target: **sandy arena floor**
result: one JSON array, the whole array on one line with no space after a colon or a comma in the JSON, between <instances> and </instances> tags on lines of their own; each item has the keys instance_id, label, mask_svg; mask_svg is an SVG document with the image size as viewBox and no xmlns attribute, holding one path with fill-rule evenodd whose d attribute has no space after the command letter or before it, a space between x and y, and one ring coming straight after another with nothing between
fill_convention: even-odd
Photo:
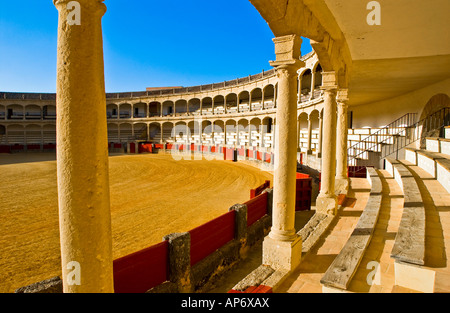
<instances>
[{"instance_id":1,"label":"sandy arena floor","mask_svg":"<svg viewBox=\"0 0 450 313\"><path fill-rule=\"evenodd\" d=\"M110 187L114 259L118 258L160 242L163 236L170 233L187 231L227 212L229 207L237 203L243 203L249 199L249 190L261 184L267 179L273 180L271 174L244 164L225 161L176 161L169 155L123 155L110 157ZM19 287L60 275L60 260L55 156L51 154L17 154L0 156L0 292L12 292Z\"/></svg>"}]
</instances>

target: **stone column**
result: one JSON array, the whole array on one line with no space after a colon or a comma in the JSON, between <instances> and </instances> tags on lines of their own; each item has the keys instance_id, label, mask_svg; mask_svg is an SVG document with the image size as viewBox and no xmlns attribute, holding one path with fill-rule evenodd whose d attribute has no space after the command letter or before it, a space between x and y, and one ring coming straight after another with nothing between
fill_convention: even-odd
<instances>
[{"instance_id":1,"label":"stone column","mask_svg":"<svg viewBox=\"0 0 450 313\"><path fill-rule=\"evenodd\" d=\"M262 102L261 109L264 110L265 108L265 90L266 89L262 88Z\"/></svg>"},{"instance_id":2,"label":"stone column","mask_svg":"<svg viewBox=\"0 0 450 313\"><path fill-rule=\"evenodd\" d=\"M64 292L71 293L114 293L113 278L113 270L108 158L106 108L102 32L101 20L106 11L103 1L81 0L71 2L67 0L53 0L59 12L58 35L57 67L57 173L61 254Z\"/></svg>"},{"instance_id":3,"label":"stone column","mask_svg":"<svg viewBox=\"0 0 450 313\"><path fill-rule=\"evenodd\" d=\"M342 89L338 91L337 102L337 144L336 151L337 149L336 160L336 182L341 190L347 190L349 185L348 174L347 160L348 144L348 101L348 89Z\"/></svg>"},{"instance_id":4,"label":"stone column","mask_svg":"<svg viewBox=\"0 0 450 313\"><path fill-rule=\"evenodd\" d=\"M301 152L300 144L301 142L300 143L301 135L301 125L299 117L297 117L297 142L296 149L297 147L297 152Z\"/></svg>"},{"instance_id":5,"label":"stone column","mask_svg":"<svg viewBox=\"0 0 450 313\"><path fill-rule=\"evenodd\" d=\"M310 100L313 100L314 99L315 83L315 74L317 73L312 70L311 73L312 73L311 78L311 93Z\"/></svg>"},{"instance_id":6,"label":"stone column","mask_svg":"<svg viewBox=\"0 0 450 313\"><path fill-rule=\"evenodd\" d=\"M324 90L324 102L323 125L322 161L321 190L316 202L317 206L317 212L331 215L335 215L337 212L337 197L335 193L336 153L336 92L337 94L336 77L335 72L323 72L323 81L322 90Z\"/></svg>"},{"instance_id":7,"label":"stone column","mask_svg":"<svg viewBox=\"0 0 450 313\"><path fill-rule=\"evenodd\" d=\"M298 79L298 92L297 90L298 94L297 96L298 98L298 103L301 103L301 92L302 78L301 74L300 74L303 69L301 69L297 71Z\"/></svg>"},{"instance_id":8,"label":"stone column","mask_svg":"<svg viewBox=\"0 0 450 313\"><path fill-rule=\"evenodd\" d=\"M277 84L275 84L274 89L274 99L273 97L274 106L272 107L277 108L277 103L278 91Z\"/></svg>"},{"instance_id":9,"label":"stone column","mask_svg":"<svg viewBox=\"0 0 450 313\"><path fill-rule=\"evenodd\" d=\"M323 118L322 113L319 113L319 130L318 145L317 154L317 158L321 158L322 157L322 153L323 129Z\"/></svg>"},{"instance_id":10,"label":"stone column","mask_svg":"<svg viewBox=\"0 0 450 313\"><path fill-rule=\"evenodd\" d=\"M307 155L312 155L312 119L310 114L308 117L308 133L307 150Z\"/></svg>"},{"instance_id":11,"label":"stone column","mask_svg":"<svg viewBox=\"0 0 450 313\"><path fill-rule=\"evenodd\" d=\"M297 77L296 72L304 63L300 59L301 38L295 34L274 38L276 61L269 62L277 71L279 89L278 95L277 124L278 128L276 132L276 152L274 180L273 223L270 234L264 239L263 248L263 263L277 269L292 270L296 268L300 262L302 241L295 231L295 203L297 152L296 146L297 136Z\"/></svg>"}]
</instances>

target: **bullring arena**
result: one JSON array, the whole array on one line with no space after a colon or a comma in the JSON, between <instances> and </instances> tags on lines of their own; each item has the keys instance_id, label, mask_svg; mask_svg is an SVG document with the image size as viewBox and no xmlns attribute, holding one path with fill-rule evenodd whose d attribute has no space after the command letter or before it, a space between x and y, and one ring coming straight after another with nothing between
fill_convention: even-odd
<instances>
[{"instance_id":1,"label":"bullring arena","mask_svg":"<svg viewBox=\"0 0 450 313\"><path fill-rule=\"evenodd\" d=\"M104 75L100 15L105 14L102 1L78 1L89 12L78 29L65 21L70 13L62 0L54 1L60 13L57 93L0 92L0 126L1 230L0 292L102 292L173 293L218 291L232 293L356 293L450 292L450 42L436 35L438 30L450 28L446 13L450 8L447 0L434 0L426 7L411 3L406 19L400 2L371 1L372 7L352 1L250 1L266 21L274 35L275 58L271 70L223 82L187 87L159 88L136 92L105 93L102 83ZM311 39L312 53L302 54L300 48L304 37ZM390 7L380 25L376 18L378 9ZM351 14L365 19L347 19ZM79 42L88 43L78 49Z\"/></svg>"},{"instance_id":2,"label":"bullring arena","mask_svg":"<svg viewBox=\"0 0 450 313\"><path fill-rule=\"evenodd\" d=\"M164 235L176 232L186 232L226 212L230 206L249 200L249 190L272 178L270 174L248 165L212 160L175 161L170 154L165 155L119 155L110 157L111 211L112 216L114 259L143 249L160 242ZM60 262L55 154L41 155L1 155L0 160L2 185L1 190L2 197L0 207L10 209L1 211L3 224L0 235L2 256L1 266L1 292L13 292L20 287L51 277L60 275ZM37 162L30 161L46 158L50 160ZM193 179L202 183L188 183Z\"/></svg>"}]
</instances>

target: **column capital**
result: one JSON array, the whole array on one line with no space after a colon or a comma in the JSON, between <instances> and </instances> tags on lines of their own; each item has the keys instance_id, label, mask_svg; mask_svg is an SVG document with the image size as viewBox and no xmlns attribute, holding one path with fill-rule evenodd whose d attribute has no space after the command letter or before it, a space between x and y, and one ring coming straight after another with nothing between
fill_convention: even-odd
<instances>
[{"instance_id":1,"label":"column capital","mask_svg":"<svg viewBox=\"0 0 450 313\"><path fill-rule=\"evenodd\" d=\"M340 105L347 105L349 100L348 95L348 89L338 89L337 94L336 100L339 106Z\"/></svg>"},{"instance_id":2,"label":"column capital","mask_svg":"<svg viewBox=\"0 0 450 313\"><path fill-rule=\"evenodd\" d=\"M301 54L301 48L302 40L300 36L294 35L287 35L274 38L273 41L275 46L275 50L276 60L269 62L271 66L280 69L295 69L296 72L299 68L305 66L305 62L300 60Z\"/></svg>"},{"instance_id":3,"label":"column capital","mask_svg":"<svg viewBox=\"0 0 450 313\"><path fill-rule=\"evenodd\" d=\"M329 72L323 72L322 75L322 85L320 88L321 90L328 91L332 91L337 92L338 87L337 84L336 73L333 71Z\"/></svg>"},{"instance_id":4,"label":"column capital","mask_svg":"<svg viewBox=\"0 0 450 313\"><path fill-rule=\"evenodd\" d=\"M62 8L67 8L67 5L72 2L75 2L79 4L83 7L93 11L94 12L98 12L102 14L103 16L106 11L106 6L103 2L105 1L103 0L75 0L77 1L69 0L53 0L53 3L58 10Z\"/></svg>"}]
</instances>

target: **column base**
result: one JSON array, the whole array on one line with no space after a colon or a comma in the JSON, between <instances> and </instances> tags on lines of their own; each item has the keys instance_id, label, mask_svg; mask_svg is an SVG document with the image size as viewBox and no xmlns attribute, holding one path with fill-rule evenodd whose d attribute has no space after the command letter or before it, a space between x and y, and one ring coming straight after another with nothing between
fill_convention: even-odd
<instances>
[{"instance_id":1,"label":"column base","mask_svg":"<svg viewBox=\"0 0 450 313\"><path fill-rule=\"evenodd\" d=\"M268 236L266 236L263 243L263 264L268 265L277 270L285 270L292 271L300 264L302 252L302 240L300 236L296 236L298 237L292 241L282 241L276 240Z\"/></svg>"},{"instance_id":2,"label":"column base","mask_svg":"<svg viewBox=\"0 0 450 313\"><path fill-rule=\"evenodd\" d=\"M335 182L335 186L336 194L340 194L347 193L349 188L349 179L347 178L340 178L336 177Z\"/></svg>"},{"instance_id":3,"label":"column base","mask_svg":"<svg viewBox=\"0 0 450 313\"><path fill-rule=\"evenodd\" d=\"M316 200L316 212L319 213L330 215L337 215L338 200L336 196L335 195L329 196L324 196L319 194L319 195Z\"/></svg>"},{"instance_id":4,"label":"column base","mask_svg":"<svg viewBox=\"0 0 450 313\"><path fill-rule=\"evenodd\" d=\"M307 155L313 155L313 151L311 150L307 150Z\"/></svg>"}]
</instances>

